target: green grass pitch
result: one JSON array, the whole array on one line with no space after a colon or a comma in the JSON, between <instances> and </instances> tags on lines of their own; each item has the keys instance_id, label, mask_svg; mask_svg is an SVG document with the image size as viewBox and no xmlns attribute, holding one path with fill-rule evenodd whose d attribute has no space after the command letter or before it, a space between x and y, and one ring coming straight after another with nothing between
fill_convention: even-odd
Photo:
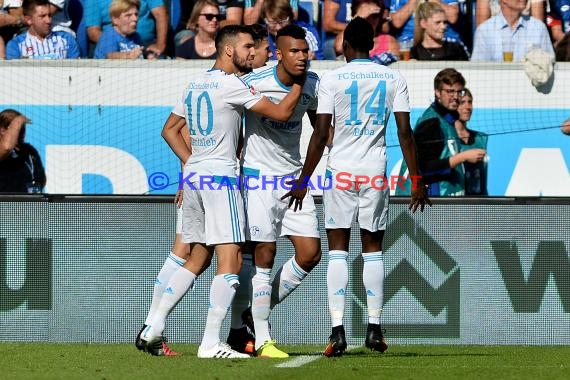
<instances>
[{"instance_id":1,"label":"green grass pitch","mask_svg":"<svg viewBox=\"0 0 570 380\"><path fill-rule=\"evenodd\" d=\"M275 360L254 358L242 360L210 359L200 359L196 357L197 345L171 344L173 349L183 354L179 357L155 357L139 352L130 344L60 344L38 343L0 343L0 378L5 379L153 379L157 380L174 379L303 379L384 379L391 380L414 379L462 379L570 379L570 346L456 346L392 345L385 354L374 353L364 348L352 348L342 358L328 358L321 356L323 346L279 346L292 355L289 359Z\"/></svg>"}]
</instances>

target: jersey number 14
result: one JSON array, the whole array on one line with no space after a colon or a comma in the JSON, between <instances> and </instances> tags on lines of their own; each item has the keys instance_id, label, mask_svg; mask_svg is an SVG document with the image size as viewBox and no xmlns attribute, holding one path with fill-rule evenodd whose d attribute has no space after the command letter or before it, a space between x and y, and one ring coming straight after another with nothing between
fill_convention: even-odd
<instances>
[{"instance_id":1,"label":"jersey number 14","mask_svg":"<svg viewBox=\"0 0 570 380\"><path fill-rule=\"evenodd\" d=\"M385 105L386 91L386 81L380 81L374 90L372 94L366 103L364 110L367 115L371 115L373 125L383 125L385 121L384 120L386 109ZM351 85L343 92L350 96L350 118L345 121L345 125L349 125L353 126L362 124L364 122L359 117L358 112L359 94L358 81L352 81Z\"/></svg>"}]
</instances>

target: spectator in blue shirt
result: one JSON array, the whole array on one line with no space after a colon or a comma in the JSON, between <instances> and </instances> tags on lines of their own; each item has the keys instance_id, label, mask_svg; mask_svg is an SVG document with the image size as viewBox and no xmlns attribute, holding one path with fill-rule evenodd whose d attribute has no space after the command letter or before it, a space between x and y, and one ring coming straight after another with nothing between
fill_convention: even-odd
<instances>
[{"instance_id":1,"label":"spectator in blue shirt","mask_svg":"<svg viewBox=\"0 0 570 380\"><path fill-rule=\"evenodd\" d=\"M481 24L476 30L475 35L474 46L471 61L503 61L503 52L506 51L512 52L513 61L521 61L529 51L537 48L554 56L554 52L548 31L544 23L530 16L523 16L522 13L526 6L526 0L500 0L501 11L495 16Z\"/></svg>"},{"instance_id":2,"label":"spectator in blue shirt","mask_svg":"<svg viewBox=\"0 0 570 380\"><path fill-rule=\"evenodd\" d=\"M169 25L167 10L163 0L140 0L137 30L142 40L144 46L150 51L159 56L165 52L167 45L167 37ZM89 0L86 5L85 14L85 20L89 38L93 43L97 43L103 32L107 29L112 29L112 25L109 10L112 0Z\"/></svg>"},{"instance_id":3,"label":"spectator in blue shirt","mask_svg":"<svg viewBox=\"0 0 570 380\"><path fill-rule=\"evenodd\" d=\"M139 3L138 0L113 0L109 10L113 27L104 31L95 49L94 59L136 59L143 58L144 47L140 36L137 32L138 8ZM155 57L151 51L151 57Z\"/></svg>"},{"instance_id":4,"label":"spectator in blue shirt","mask_svg":"<svg viewBox=\"0 0 570 380\"><path fill-rule=\"evenodd\" d=\"M23 3L24 21L28 28L28 30L9 41L6 47L6 59L13 59L31 58L35 59L54 59L79 58L79 50L75 39L71 34L61 31L52 31L52 18L49 0L25 0Z\"/></svg>"},{"instance_id":5,"label":"spectator in blue shirt","mask_svg":"<svg viewBox=\"0 0 570 380\"><path fill-rule=\"evenodd\" d=\"M421 0L392 0L390 4L391 22L396 30L395 35L402 47L402 44L411 46L414 38L415 23L415 19L414 15L420 1ZM458 0L440 0L441 5L444 10L448 24L453 25L457 22L459 14ZM459 34L451 28L446 28L445 37L459 41L460 39Z\"/></svg>"}]
</instances>

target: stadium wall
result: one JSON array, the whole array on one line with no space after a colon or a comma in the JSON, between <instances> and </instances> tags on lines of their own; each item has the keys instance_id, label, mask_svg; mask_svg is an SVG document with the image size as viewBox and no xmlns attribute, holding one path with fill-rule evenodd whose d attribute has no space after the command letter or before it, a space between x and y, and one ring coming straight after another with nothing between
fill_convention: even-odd
<instances>
[{"instance_id":1,"label":"stadium wall","mask_svg":"<svg viewBox=\"0 0 570 380\"><path fill-rule=\"evenodd\" d=\"M542 198L437 199L433 207L423 213L410 214L404 199L395 198L390 213L388 231L384 242L385 280L383 323L391 343L460 344L518 344L547 345L568 344L570 338L570 263L568 258L570 214L570 199ZM51 196L9 197L0 197L0 341L99 342L132 342L146 316L154 279L170 248L174 236L175 210L171 197L117 197ZM331 331L326 296L327 243L322 234L323 260L292 295L274 310L271 319L273 336L281 343L325 344ZM207 310L209 285L214 272L213 267L205 272L169 318L166 334L172 342L200 342ZM365 296L360 273L362 265L357 234L353 234L350 244L350 275L345 323L350 344L363 344L366 327ZM294 254L290 243L283 239L278 242L277 267ZM322 206L318 203L319 220L322 224ZM222 334L228 333L226 322Z\"/></svg>"},{"instance_id":2,"label":"stadium wall","mask_svg":"<svg viewBox=\"0 0 570 380\"><path fill-rule=\"evenodd\" d=\"M34 123L28 128L27 139L38 148L47 168L48 183L46 191L53 194L173 194L177 188L179 167L174 156L160 136L161 128L186 84L186 78L211 66L211 61L164 60L160 61L31 61L0 61L0 110L11 106L25 113ZM412 108L411 116L413 124L433 99L433 78L440 69L452 65L463 73L475 98L475 111L469 127L490 134L488 150L489 166L489 194L495 196L570 196L570 176L567 169L570 156L570 139L559 132L560 124L570 116L570 63L557 63L551 82L542 89L533 88L520 63L402 62L392 66L402 71L408 81ZM397 140L394 122L392 117L387 129L389 173L397 173L402 157ZM340 62L312 62L312 68L319 74L339 66ZM310 124L305 120L301 151L304 156L311 131ZM323 174L325 156L315 174Z\"/></svg>"}]
</instances>

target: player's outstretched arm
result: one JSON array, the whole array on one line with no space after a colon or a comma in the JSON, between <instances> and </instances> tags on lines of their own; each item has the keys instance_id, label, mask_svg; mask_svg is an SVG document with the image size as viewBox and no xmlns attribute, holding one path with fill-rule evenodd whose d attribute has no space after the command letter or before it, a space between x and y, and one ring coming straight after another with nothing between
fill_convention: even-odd
<instances>
[{"instance_id":1,"label":"player's outstretched arm","mask_svg":"<svg viewBox=\"0 0 570 380\"><path fill-rule=\"evenodd\" d=\"M299 178L292 183L293 188L282 197L282 200L290 197L289 206L290 208L294 203L294 211L302 209L302 201L306 194L308 182L320 160L322 156L329 137L329 129L331 125L332 118L332 114L318 114L317 116L316 123L310 140L304 165Z\"/></svg>"},{"instance_id":2,"label":"player's outstretched arm","mask_svg":"<svg viewBox=\"0 0 570 380\"><path fill-rule=\"evenodd\" d=\"M412 179L411 200L408 208L414 213L418 208L423 212L426 204L431 206L431 202L428 197L427 193L427 189L422 180L420 175L416 149L413 133L410 124L410 116L409 112L394 112L398 131L398 137L404 158L409 170L409 175Z\"/></svg>"},{"instance_id":3,"label":"player's outstretched arm","mask_svg":"<svg viewBox=\"0 0 570 380\"><path fill-rule=\"evenodd\" d=\"M182 134L183 130L186 126L186 121L184 117L171 113L164 126L161 134L174 153L176 154L181 161L186 162L191 154L190 149Z\"/></svg>"},{"instance_id":4,"label":"player's outstretched arm","mask_svg":"<svg viewBox=\"0 0 570 380\"><path fill-rule=\"evenodd\" d=\"M299 79L292 87L290 92L287 95L279 104L275 104L266 97L264 97L253 106L250 110L257 113L275 120L284 122L290 119L298 102L300 95L301 95L304 82L306 76L303 76L303 78Z\"/></svg>"}]
</instances>

